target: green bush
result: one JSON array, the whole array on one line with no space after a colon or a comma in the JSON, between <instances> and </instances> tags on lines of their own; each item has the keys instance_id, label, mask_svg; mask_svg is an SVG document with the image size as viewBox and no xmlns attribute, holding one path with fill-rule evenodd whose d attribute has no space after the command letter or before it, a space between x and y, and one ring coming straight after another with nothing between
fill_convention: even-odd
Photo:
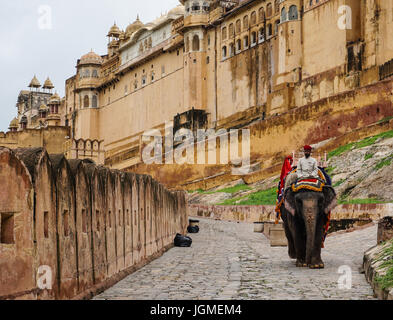
<instances>
[{"instance_id":1,"label":"green bush","mask_svg":"<svg viewBox=\"0 0 393 320\"><path fill-rule=\"evenodd\" d=\"M335 167L329 167L325 170L328 175L331 176L333 175L333 171L337 168Z\"/></svg>"},{"instance_id":2,"label":"green bush","mask_svg":"<svg viewBox=\"0 0 393 320\"><path fill-rule=\"evenodd\" d=\"M372 153L368 153L365 155L365 159L364 160L366 161L374 157L374 154Z\"/></svg>"},{"instance_id":3,"label":"green bush","mask_svg":"<svg viewBox=\"0 0 393 320\"><path fill-rule=\"evenodd\" d=\"M277 194L277 188L272 188L270 189L253 193L249 195L243 197L231 199L229 199L219 204L220 205L274 205L276 204Z\"/></svg>"},{"instance_id":4,"label":"green bush","mask_svg":"<svg viewBox=\"0 0 393 320\"><path fill-rule=\"evenodd\" d=\"M376 170L379 170L386 166L390 166L390 165L392 162L393 158L393 154L381 160L375 167Z\"/></svg>"},{"instance_id":5,"label":"green bush","mask_svg":"<svg viewBox=\"0 0 393 320\"><path fill-rule=\"evenodd\" d=\"M383 139L393 138L393 130L385 132L384 132L375 136L363 139L363 140L356 142L351 143L340 147L334 150L328 154L328 157L331 158L338 156L344 153L353 149L360 149L375 144L378 140Z\"/></svg>"},{"instance_id":6,"label":"green bush","mask_svg":"<svg viewBox=\"0 0 393 320\"><path fill-rule=\"evenodd\" d=\"M378 276L376 277L376 281L384 291L388 289L393 288L393 241L390 241L390 246L387 247L381 254L377 259L379 261L385 261L381 264L380 268L386 268L387 270L386 274L382 276Z\"/></svg>"},{"instance_id":7,"label":"green bush","mask_svg":"<svg viewBox=\"0 0 393 320\"><path fill-rule=\"evenodd\" d=\"M344 183L345 181L346 180L341 180L339 181L333 185L334 188L338 187Z\"/></svg>"}]
</instances>

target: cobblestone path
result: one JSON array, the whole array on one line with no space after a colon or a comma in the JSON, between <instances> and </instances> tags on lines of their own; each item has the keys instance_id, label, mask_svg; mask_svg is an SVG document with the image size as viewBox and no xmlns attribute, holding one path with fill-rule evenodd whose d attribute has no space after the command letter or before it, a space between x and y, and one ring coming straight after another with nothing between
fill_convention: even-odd
<instances>
[{"instance_id":1,"label":"cobblestone path","mask_svg":"<svg viewBox=\"0 0 393 320\"><path fill-rule=\"evenodd\" d=\"M306 268L296 268L294 260L290 260L285 247L271 248L269 242L262 234L254 233L252 224L215 221L201 219L201 233L191 236L193 240L192 248L173 248L161 257L125 279L95 298L99 300L105 299L138 300L228 300L232 299L247 300L294 300L305 299L309 300L330 299L373 299L373 293L360 270L362 264L364 251L375 245L377 230L375 226L350 233L340 234L327 238L326 247L321 254L327 268L320 270L313 270ZM338 273L339 268L344 265L351 267L352 273L352 289L339 289L338 280L343 275Z\"/></svg>"}]
</instances>

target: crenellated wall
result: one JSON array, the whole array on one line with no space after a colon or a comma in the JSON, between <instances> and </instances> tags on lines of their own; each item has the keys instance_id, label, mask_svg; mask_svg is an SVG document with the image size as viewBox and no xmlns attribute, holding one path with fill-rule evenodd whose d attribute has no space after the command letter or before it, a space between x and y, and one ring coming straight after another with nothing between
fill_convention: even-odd
<instances>
[{"instance_id":1,"label":"crenellated wall","mask_svg":"<svg viewBox=\"0 0 393 320\"><path fill-rule=\"evenodd\" d=\"M0 229L0 299L75 299L88 298L101 291L160 255L171 246L176 233L186 233L188 210L185 192L170 192L149 176L116 171L97 166L90 160L68 160L62 155L49 155L44 148L11 150L7 148L0 147ZM48 276L49 269L52 276L52 289L41 290L39 285L43 275Z\"/></svg>"}]
</instances>

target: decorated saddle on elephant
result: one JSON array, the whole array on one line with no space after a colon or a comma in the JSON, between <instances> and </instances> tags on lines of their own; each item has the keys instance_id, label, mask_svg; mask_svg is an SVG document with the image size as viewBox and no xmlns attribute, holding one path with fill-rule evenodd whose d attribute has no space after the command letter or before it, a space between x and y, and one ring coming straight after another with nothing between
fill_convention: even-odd
<instances>
[{"instance_id":1,"label":"decorated saddle on elephant","mask_svg":"<svg viewBox=\"0 0 393 320\"><path fill-rule=\"evenodd\" d=\"M317 192L322 192L324 187L327 185L331 185L331 180L330 178L322 168L319 168L318 172L319 178L314 178L314 177L299 179L294 183L290 186L294 192L298 192L302 190L309 190ZM296 172L296 169L293 171Z\"/></svg>"},{"instance_id":2,"label":"decorated saddle on elephant","mask_svg":"<svg viewBox=\"0 0 393 320\"><path fill-rule=\"evenodd\" d=\"M318 172L319 178L317 179L313 178L309 179L301 179L292 181L293 177L296 177L297 168L295 166L291 171L287 173L283 180L278 185L276 210L277 216L278 221L280 217L281 207L284 202L284 196L285 190L290 186L295 193L302 190L309 190L319 192L323 192L323 187L332 185L331 179L324 169L320 166Z\"/></svg>"}]
</instances>

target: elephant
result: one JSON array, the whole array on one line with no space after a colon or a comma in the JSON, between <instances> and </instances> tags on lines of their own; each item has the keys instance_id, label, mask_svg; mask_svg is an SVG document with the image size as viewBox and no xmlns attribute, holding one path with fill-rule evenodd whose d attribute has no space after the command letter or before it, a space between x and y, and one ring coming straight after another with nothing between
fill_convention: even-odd
<instances>
[{"instance_id":1,"label":"elephant","mask_svg":"<svg viewBox=\"0 0 393 320\"><path fill-rule=\"evenodd\" d=\"M308 267L312 269L321 269L325 267L324 263L321 258L321 251L323 243L324 227L327 222L329 212L337 206L337 199L335 191L331 186L324 186L322 192L318 192L309 190L302 190L295 192L290 188L286 188L284 196L284 204L281 208L281 216L284 223L285 233L288 240L288 253L291 259L296 259L296 267Z\"/></svg>"}]
</instances>

